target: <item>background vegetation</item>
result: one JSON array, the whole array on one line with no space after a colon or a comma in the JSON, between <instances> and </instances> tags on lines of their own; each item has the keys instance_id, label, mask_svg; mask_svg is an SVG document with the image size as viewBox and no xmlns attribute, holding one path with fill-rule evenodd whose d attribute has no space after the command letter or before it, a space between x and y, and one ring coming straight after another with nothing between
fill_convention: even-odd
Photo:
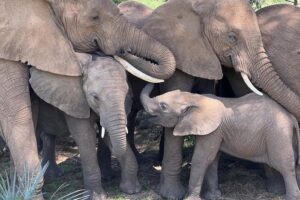
<instances>
[{"instance_id":1,"label":"background vegetation","mask_svg":"<svg viewBox=\"0 0 300 200\"><path fill-rule=\"evenodd\" d=\"M294 0L249 0L249 1L253 6L255 9L271 5L275 4L284 3L293 4L294 2ZM135 0L142 3L152 8L156 8L166 2L168 0ZM117 4L123 2L128 0L112 0Z\"/></svg>"}]
</instances>

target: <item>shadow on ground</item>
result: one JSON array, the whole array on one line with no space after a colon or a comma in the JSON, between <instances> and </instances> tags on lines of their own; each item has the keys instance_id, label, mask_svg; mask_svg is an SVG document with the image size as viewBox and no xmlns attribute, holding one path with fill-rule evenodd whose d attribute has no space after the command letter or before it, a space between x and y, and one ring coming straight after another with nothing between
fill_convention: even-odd
<instances>
[{"instance_id":1,"label":"shadow on ground","mask_svg":"<svg viewBox=\"0 0 300 200\"><path fill-rule=\"evenodd\" d=\"M148 200L158 200L162 198L157 194L158 190L159 180L161 165L157 160L158 156L158 150L161 131L161 127L153 127L155 128L139 129L136 132L136 141L138 149L142 154L144 159L143 163L139 167L139 179L143 187L142 193L132 195L126 195L121 192L118 187L120 180L120 166L114 158L112 165L114 172L114 176L111 181L103 183L103 187L107 192L110 199L119 200ZM283 196L273 194L266 192L263 169L261 165L239 160L226 155L222 155L219 172L220 182L220 186L223 196L220 200L284 200ZM77 147L74 142L70 138L58 141L57 151L58 153L57 159L60 167L64 169L64 176L50 180L45 182L44 191L47 200L51 195L62 184L68 185L63 191L58 193L58 196L83 188L82 174L80 167L80 161ZM182 175L182 182L187 187L190 167L190 160L193 149L193 139L189 138L185 140L184 159ZM0 155L0 174L9 169L9 154Z\"/></svg>"}]
</instances>

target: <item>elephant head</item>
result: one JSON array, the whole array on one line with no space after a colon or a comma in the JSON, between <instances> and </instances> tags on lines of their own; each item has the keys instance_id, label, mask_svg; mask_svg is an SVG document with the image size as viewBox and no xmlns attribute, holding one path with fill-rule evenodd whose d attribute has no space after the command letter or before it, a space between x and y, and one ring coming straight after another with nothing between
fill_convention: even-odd
<instances>
[{"instance_id":1,"label":"elephant head","mask_svg":"<svg viewBox=\"0 0 300 200\"><path fill-rule=\"evenodd\" d=\"M165 79L171 76L175 68L175 61L171 52L164 46L128 22L120 13L116 5L110 0L5 0L0 2L0 58L5 59L24 62L41 70L61 75L76 76L81 76L80 65L76 59L73 48L80 52L91 52L100 50L106 54L120 56L126 59L141 71L149 75L159 79Z\"/></svg>"},{"instance_id":2,"label":"elephant head","mask_svg":"<svg viewBox=\"0 0 300 200\"><path fill-rule=\"evenodd\" d=\"M121 67L119 63L110 57L102 57L94 55L80 54L79 60L82 62L83 73L83 77L72 77L57 75L39 70L35 68L31 68L31 75L30 82L33 89L39 97L63 111L69 115L78 118L88 118L90 115L90 107L98 115L100 116L100 123L108 132L110 136L114 154L117 156L122 156L126 151L126 147L127 115L132 104L127 83L125 70Z\"/></svg>"},{"instance_id":3,"label":"elephant head","mask_svg":"<svg viewBox=\"0 0 300 200\"><path fill-rule=\"evenodd\" d=\"M189 93L190 92L182 92L178 90L171 91L156 97L150 99L149 95L154 85L148 84L143 90L141 94L141 100L146 111L152 116L151 121L154 123L159 124L165 127L175 127L173 133L175 136L196 135L206 135L211 133L218 128L222 121L223 111L225 111L225 107L222 102L212 97Z\"/></svg>"},{"instance_id":4,"label":"elephant head","mask_svg":"<svg viewBox=\"0 0 300 200\"><path fill-rule=\"evenodd\" d=\"M297 117L300 120L300 97L293 92L279 77L273 67L264 48L261 34L255 13L247 1L241 0L188 0L184 1L178 0L169 0L167 3L157 9L145 20L145 24L142 29L151 36L155 38L171 49L176 59L176 67L188 74L207 79L212 79L217 80L222 78L222 73L221 64L227 67L232 67L241 74L247 85L255 92L261 94L251 83L250 80Z\"/></svg>"}]
</instances>

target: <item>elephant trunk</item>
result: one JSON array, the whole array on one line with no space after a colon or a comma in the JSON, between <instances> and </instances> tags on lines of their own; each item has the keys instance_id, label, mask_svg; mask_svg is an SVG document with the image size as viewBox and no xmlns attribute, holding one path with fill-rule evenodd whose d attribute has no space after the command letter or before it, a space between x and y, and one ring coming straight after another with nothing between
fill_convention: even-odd
<instances>
[{"instance_id":1,"label":"elephant trunk","mask_svg":"<svg viewBox=\"0 0 300 200\"><path fill-rule=\"evenodd\" d=\"M118 55L127 61L139 70L139 71L157 79L167 79L174 73L175 69L175 59L173 55L169 49L151 37L141 30L135 27L126 21L122 31L127 37L121 41L121 51Z\"/></svg>"},{"instance_id":2,"label":"elephant trunk","mask_svg":"<svg viewBox=\"0 0 300 200\"><path fill-rule=\"evenodd\" d=\"M150 94L153 89L154 85L152 84L147 84L142 91L140 95L140 98L143 106L146 111L147 112L151 114L155 110L156 106L155 101L154 103L154 99L150 98Z\"/></svg>"},{"instance_id":3,"label":"elephant trunk","mask_svg":"<svg viewBox=\"0 0 300 200\"><path fill-rule=\"evenodd\" d=\"M284 107L296 117L299 122L300 120L300 97L293 91L282 81L273 67L263 47L260 52L256 57L256 64L254 68L250 68L251 81L257 86L264 90L269 96L279 103Z\"/></svg>"},{"instance_id":4,"label":"elephant trunk","mask_svg":"<svg viewBox=\"0 0 300 200\"><path fill-rule=\"evenodd\" d=\"M120 158L126 153L127 147L126 133L127 129L127 120L125 112L125 110L116 105L109 108L110 112L105 118L105 122L103 124L109 134L112 146L112 151L114 155L118 158Z\"/></svg>"}]
</instances>

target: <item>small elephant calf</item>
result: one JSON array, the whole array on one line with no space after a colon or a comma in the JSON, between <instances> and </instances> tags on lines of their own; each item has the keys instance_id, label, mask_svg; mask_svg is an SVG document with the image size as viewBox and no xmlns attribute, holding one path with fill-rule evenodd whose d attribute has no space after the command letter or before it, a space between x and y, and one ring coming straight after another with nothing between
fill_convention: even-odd
<instances>
[{"instance_id":1,"label":"small elephant calf","mask_svg":"<svg viewBox=\"0 0 300 200\"><path fill-rule=\"evenodd\" d=\"M300 165L299 157L297 162L295 156L299 156L299 128L296 119L289 113L274 101L266 96L260 96L253 94L249 94L243 97L234 99L226 98L221 98L211 95L201 95L184 92L178 90L169 92L153 98L149 98L153 85L147 85L143 90L141 96L141 100L146 111L153 116L152 122L168 127L174 127L173 134L177 136L197 135L196 144L192 161L192 167L190 176L188 197L191 199L199 199L199 195L201 190L204 177L208 167L212 164L216 157L219 150L237 157L253 161L267 164L281 173L284 178L286 189L286 199L291 200L300 200L300 193L296 178L295 166Z\"/></svg>"}]
</instances>

